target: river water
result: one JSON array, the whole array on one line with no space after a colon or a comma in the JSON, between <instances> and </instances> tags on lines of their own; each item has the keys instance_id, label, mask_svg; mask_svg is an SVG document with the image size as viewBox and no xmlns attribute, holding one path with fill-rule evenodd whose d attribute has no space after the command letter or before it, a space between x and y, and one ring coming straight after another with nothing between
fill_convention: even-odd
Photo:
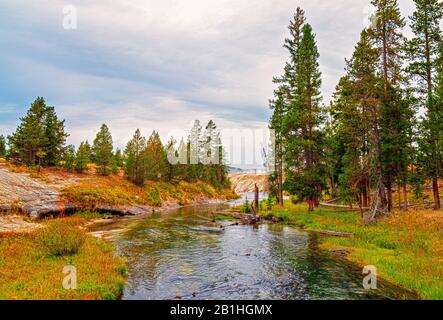
<instances>
[{"instance_id":1,"label":"river water","mask_svg":"<svg viewBox=\"0 0 443 320\"><path fill-rule=\"evenodd\" d=\"M378 280L378 290L364 290L362 269L333 254L320 250L318 246L318 235L280 224L263 224L257 227L236 225L229 221L213 223L215 213L225 207L218 205L206 205L206 206L183 208L167 214L128 219L118 222L124 231L110 238L117 246L119 254L127 259L129 276L122 299L290 299L392 299L415 298L410 293L382 280Z\"/></svg>"}]
</instances>

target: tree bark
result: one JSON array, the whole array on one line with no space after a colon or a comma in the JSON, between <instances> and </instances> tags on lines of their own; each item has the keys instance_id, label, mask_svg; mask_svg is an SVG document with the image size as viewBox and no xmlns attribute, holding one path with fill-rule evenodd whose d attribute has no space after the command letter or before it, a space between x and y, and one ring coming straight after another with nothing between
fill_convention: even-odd
<instances>
[{"instance_id":1,"label":"tree bark","mask_svg":"<svg viewBox=\"0 0 443 320\"><path fill-rule=\"evenodd\" d=\"M257 185L258 184L255 184L254 201L254 205L255 209L254 211L254 215L258 214L259 210L259 189Z\"/></svg>"},{"instance_id":2,"label":"tree bark","mask_svg":"<svg viewBox=\"0 0 443 320\"><path fill-rule=\"evenodd\" d=\"M398 195L398 205L399 209L402 209L401 194L401 185L399 180L398 183L397 189Z\"/></svg>"},{"instance_id":3,"label":"tree bark","mask_svg":"<svg viewBox=\"0 0 443 320\"><path fill-rule=\"evenodd\" d=\"M388 212L391 212L393 207L392 190L392 184L391 182L387 182L386 184L387 194L387 206Z\"/></svg>"},{"instance_id":4,"label":"tree bark","mask_svg":"<svg viewBox=\"0 0 443 320\"><path fill-rule=\"evenodd\" d=\"M408 201L407 190L407 186L405 182L403 185L403 189L404 205L404 210L407 211L408 209Z\"/></svg>"},{"instance_id":5,"label":"tree bark","mask_svg":"<svg viewBox=\"0 0 443 320\"><path fill-rule=\"evenodd\" d=\"M279 203L281 207L284 207L283 194L283 165L281 157L282 157L282 153L280 153L279 158L279 166L278 171L279 169L278 176L278 187L279 199Z\"/></svg>"},{"instance_id":6,"label":"tree bark","mask_svg":"<svg viewBox=\"0 0 443 320\"><path fill-rule=\"evenodd\" d=\"M433 188L434 202L434 206L435 210L441 209L441 205L439 193L438 178L434 177L433 180Z\"/></svg>"}]
</instances>

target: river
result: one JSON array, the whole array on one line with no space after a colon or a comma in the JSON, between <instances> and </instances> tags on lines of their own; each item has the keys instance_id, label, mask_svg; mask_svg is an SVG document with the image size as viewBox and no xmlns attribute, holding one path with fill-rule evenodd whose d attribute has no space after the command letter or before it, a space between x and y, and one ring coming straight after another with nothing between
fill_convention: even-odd
<instances>
[{"instance_id":1,"label":"river","mask_svg":"<svg viewBox=\"0 0 443 320\"><path fill-rule=\"evenodd\" d=\"M207 206L181 208L171 213L140 218L121 219L115 227L125 230L109 238L118 247L118 254L126 258L128 265L128 281L124 291L123 299L285 299L391 299L414 298L410 293L383 280L378 280L378 289L369 291L364 289L362 284L364 275L361 268L336 255L320 250L318 246L319 235L281 224L263 224L255 227L251 226L234 225L229 221L213 223L214 212L223 209L225 205L206 205Z\"/></svg>"}]
</instances>

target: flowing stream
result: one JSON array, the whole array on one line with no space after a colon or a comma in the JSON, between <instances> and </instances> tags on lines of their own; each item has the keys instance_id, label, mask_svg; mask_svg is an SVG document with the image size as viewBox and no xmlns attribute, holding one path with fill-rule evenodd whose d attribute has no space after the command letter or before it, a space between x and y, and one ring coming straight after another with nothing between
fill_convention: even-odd
<instances>
[{"instance_id":1,"label":"flowing stream","mask_svg":"<svg viewBox=\"0 0 443 320\"><path fill-rule=\"evenodd\" d=\"M280 224L263 224L256 227L251 226L233 225L233 221L213 222L215 213L225 207L218 205L182 208L171 213L140 218L125 219L116 223L123 231L108 238L116 244L119 254L127 259L129 276L125 289L123 299L293 299L392 299L415 298L411 293L380 279L378 281L378 290L364 290L362 269L331 253L320 250L318 246L318 235Z\"/></svg>"}]
</instances>

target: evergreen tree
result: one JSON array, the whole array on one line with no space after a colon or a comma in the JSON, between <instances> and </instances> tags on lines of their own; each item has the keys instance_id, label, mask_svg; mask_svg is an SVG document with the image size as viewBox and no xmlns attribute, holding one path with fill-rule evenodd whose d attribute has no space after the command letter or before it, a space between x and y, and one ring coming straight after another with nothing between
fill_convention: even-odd
<instances>
[{"instance_id":1,"label":"evergreen tree","mask_svg":"<svg viewBox=\"0 0 443 320\"><path fill-rule=\"evenodd\" d=\"M286 63L283 76L274 78L274 83L278 85L278 89L274 93L275 99L270 101L270 106L273 111L273 115L270 122L270 129L273 129L275 133L275 140L272 147L274 154L270 154L270 158L273 162L273 172L268 178L271 190L273 190L280 206L283 206L283 175L284 155L283 150L286 143L284 139L289 139L294 129L291 120L291 115L286 114L292 107L296 108L298 91L297 90L298 81L299 49L303 34L303 27L306 20L304 10L298 7L288 28L290 33L290 37L285 39L284 47L287 49L290 55L290 60ZM291 166L291 160L287 165Z\"/></svg>"},{"instance_id":2,"label":"evergreen tree","mask_svg":"<svg viewBox=\"0 0 443 320\"><path fill-rule=\"evenodd\" d=\"M65 126L64 128L65 120L59 121L55 111L54 107L47 107L44 122L45 140L45 144L43 148L45 153L44 163L49 166L55 166L60 157L63 152L64 146L68 135L65 131Z\"/></svg>"},{"instance_id":3,"label":"evergreen tree","mask_svg":"<svg viewBox=\"0 0 443 320\"><path fill-rule=\"evenodd\" d=\"M193 126L190 131L188 139L188 164L186 167L188 181L199 180L203 178L203 166L200 161L201 157L201 151L204 146L204 139L202 130L203 130L200 120L195 120Z\"/></svg>"},{"instance_id":4,"label":"evergreen tree","mask_svg":"<svg viewBox=\"0 0 443 320\"><path fill-rule=\"evenodd\" d=\"M33 165L37 164L37 153L41 151L47 143L47 140L45 136L45 131L44 122L47 109L44 99L39 97L32 104L25 117L21 118L21 122L15 133L8 137L9 143L11 150L11 156L15 159L28 165Z\"/></svg>"},{"instance_id":5,"label":"evergreen tree","mask_svg":"<svg viewBox=\"0 0 443 320\"><path fill-rule=\"evenodd\" d=\"M125 156L125 172L129 179L129 180L138 185L143 185L145 180L146 174L144 153L146 146L146 140L141 134L140 130L137 129L132 139L128 143L124 152Z\"/></svg>"},{"instance_id":6,"label":"evergreen tree","mask_svg":"<svg viewBox=\"0 0 443 320\"><path fill-rule=\"evenodd\" d=\"M115 153L114 156L114 161L117 167L120 168L124 166L124 158L122 152L120 148L117 148Z\"/></svg>"},{"instance_id":7,"label":"evergreen tree","mask_svg":"<svg viewBox=\"0 0 443 320\"><path fill-rule=\"evenodd\" d=\"M401 131L407 121L409 111L406 109L407 104L401 101L403 99L402 95L401 84L405 80L402 74L402 49L404 46L405 39L402 33L405 23L401 15L397 0L373 0L372 3L376 9L373 26L369 30L369 34L376 50L378 51L379 58L377 62L378 70L382 76L383 80L383 88L382 111L380 127L380 151L382 166L382 181L387 190L387 198L382 197L382 208L387 207L389 212L392 208L392 187L399 172L401 165L396 161L400 159L393 156L403 153L402 145L398 143L398 137L405 137L407 134Z\"/></svg>"},{"instance_id":8,"label":"evergreen tree","mask_svg":"<svg viewBox=\"0 0 443 320\"><path fill-rule=\"evenodd\" d=\"M214 121L210 120L206 126L203 136L203 143L200 161L204 167L203 169L201 178L205 181L213 185L214 187L219 188L223 186L227 186L227 173L224 158L224 150L222 145L220 133L217 129L217 127Z\"/></svg>"},{"instance_id":9,"label":"evergreen tree","mask_svg":"<svg viewBox=\"0 0 443 320\"><path fill-rule=\"evenodd\" d=\"M87 165L90 161L91 149L91 147L87 141L81 143L77 151L75 158L75 168L76 172L80 173L84 173L87 169Z\"/></svg>"},{"instance_id":10,"label":"evergreen tree","mask_svg":"<svg viewBox=\"0 0 443 320\"><path fill-rule=\"evenodd\" d=\"M382 113L383 85L383 78L378 71L377 64L379 57L378 51L371 43L368 32L364 30L361 34L360 40L356 47L352 57L347 63L347 75L342 78L337 88L336 99L331 109L332 114L339 141L343 144L343 155L340 161L344 169L339 177L342 196L350 202L358 198L362 206L367 206L370 202L370 196L369 192L371 185L375 185L377 191L374 200L374 214L384 214L387 208L385 188L383 178L383 169L381 152L380 121Z\"/></svg>"},{"instance_id":11,"label":"evergreen tree","mask_svg":"<svg viewBox=\"0 0 443 320\"><path fill-rule=\"evenodd\" d=\"M154 131L149 138L146 145L144 152L144 158L146 170L146 178L153 181L158 181L165 178L167 174L168 168L167 154L162 144L160 137L158 133Z\"/></svg>"},{"instance_id":12,"label":"evergreen tree","mask_svg":"<svg viewBox=\"0 0 443 320\"><path fill-rule=\"evenodd\" d=\"M67 137L64 127L64 120L59 122L54 107L47 106L44 99L39 97L32 104L25 117L21 118L21 122L15 133L8 137L9 143L11 150L11 157L15 160L22 162L28 165L33 165L42 163L51 166L56 165L57 160L63 154L65 142Z\"/></svg>"},{"instance_id":13,"label":"evergreen tree","mask_svg":"<svg viewBox=\"0 0 443 320\"><path fill-rule=\"evenodd\" d=\"M94 161L97 166L97 172L103 176L109 175L109 171L112 159L113 153L113 143L111 134L106 124L103 124L100 129L100 130L97 134L93 144L92 151Z\"/></svg>"},{"instance_id":14,"label":"evergreen tree","mask_svg":"<svg viewBox=\"0 0 443 320\"><path fill-rule=\"evenodd\" d=\"M284 163L283 159L284 155L284 133L283 124L286 108L284 94L284 90L281 86L275 93L276 99L270 101L270 106L273 111L273 114L271 118L269 128L273 130L274 138L272 149L271 160L273 163L272 173L269 177L270 190L273 196L277 199L279 205L283 208L283 167Z\"/></svg>"},{"instance_id":15,"label":"evergreen tree","mask_svg":"<svg viewBox=\"0 0 443 320\"><path fill-rule=\"evenodd\" d=\"M441 167L439 161L442 148L439 145L439 132L438 128L443 119L439 113L439 108L441 105L438 100L438 92L439 78L437 74L441 65L441 61L438 57L442 39L440 24L443 14L443 3L437 0L414 0L416 6L416 10L411 17L411 28L414 33L414 37L408 42L407 53L410 63L407 69L411 75L415 77L417 86L416 90L421 102L420 106L426 110L426 117L420 127L423 139L418 142L423 155L421 163L424 169L432 180L434 201L434 207L438 210L441 206L439 194L438 178L441 173Z\"/></svg>"},{"instance_id":16,"label":"evergreen tree","mask_svg":"<svg viewBox=\"0 0 443 320\"><path fill-rule=\"evenodd\" d=\"M294 101L290 105L285 121L289 129L288 133L286 151L286 162L288 165L288 170L285 185L288 191L297 194L299 198L307 201L309 205L309 210L313 211L318 204L324 185L324 168L322 164L322 160L323 136L320 128L323 121L322 109L320 104L321 100L320 92L321 78L318 62L319 55L315 39L312 28L309 24L304 24L302 32L302 36L298 50L298 62L296 67L297 79Z\"/></svg>"},{"instance_id":17,"label":"evergreen tree","mask_svg":"<svg viewBox=\"0 0 443 320\"><path fill-rule=\"evenodd\" d=\"M71 172L73 172L75 168L76 156L75 147L72 145L70 145L66 147L63 153L61 158L62 158L63 167L66 171Z\"/></svg>"},{"instance_id":18,"label":"evergreen tree","mask_svg":"<svg viewBox=\"0 0 443 320\"><path fill-rule=\"evenodd\" d=\"M0 157L5 157L6 155L6 141L4 136L2 135L0 135Z\"/></svg>"},{"instance_id":19,"label":"evergreen tree","mask_svg":"<svg viewBox=\"0 0 443 320\"><path fill-rule=\"evenodd\" d=\"M173 137L171 137L168 142L166 146L167 164L166 177L165 177L167 181L172 181L177 173L180 171L175 169L180 165L178 164L174 165L176 160L177 158L178 160L178 151L175 149L176 141ZM174 159L171 162L170 159Z\"/></svg>"},{"instance_id":20,"label":"evergreen tree","mask_svg":"<svg viewBox=\"0 0 443 320\"><path fill-rule=\"evenodd\" d=\"M292 101L295 99L297 82L297 67L299 63L298 56L299 58L299 48L302 37L302 30L306 20L304 10L298 7L294 16L290 23L288 28L290 32L290 37L285 39L284 47L289 51L290 56L290 60L286 63L283 76L274 78L273 82L279 85L279 89L280 93L285 93L287 101Z\"/></svg>"}]
</instances>

